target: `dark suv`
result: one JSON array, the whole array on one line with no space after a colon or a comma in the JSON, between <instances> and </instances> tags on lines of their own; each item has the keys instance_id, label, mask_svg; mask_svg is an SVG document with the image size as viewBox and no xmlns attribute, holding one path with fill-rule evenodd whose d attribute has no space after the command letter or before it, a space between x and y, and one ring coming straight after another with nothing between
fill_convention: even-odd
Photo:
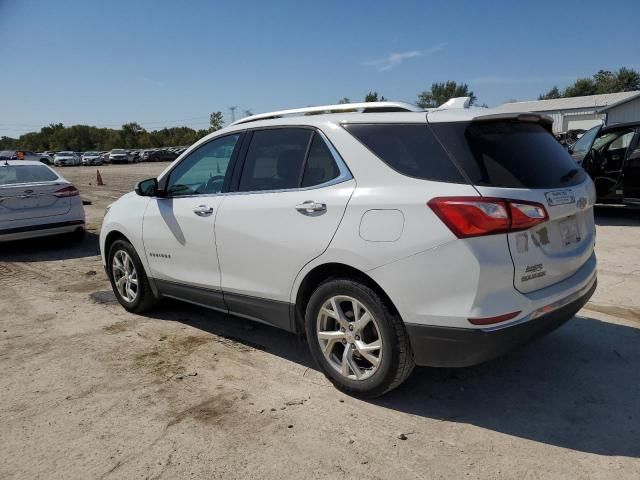
<instances>
[{"instance_id":1,"label":"dark suv","mask_svg":"<svg viewBox=\"0 0 640 480\"><path fill-rule=\"evenodd\" d=\"M606 126L599 125L587 131L569 150L573 158L584 168L594 181L599 202L608 203L617 203L640 204L640 122L635 122Z\"/></svg>"}]
</instances>

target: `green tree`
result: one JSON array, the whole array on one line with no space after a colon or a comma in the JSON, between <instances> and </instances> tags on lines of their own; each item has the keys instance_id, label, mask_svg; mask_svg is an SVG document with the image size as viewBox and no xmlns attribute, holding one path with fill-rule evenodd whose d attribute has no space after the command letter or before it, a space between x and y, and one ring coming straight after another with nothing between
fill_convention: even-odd
<instances>
[{"instance_id":1,"label":"green tree","mask_svg":"<svg viewBox=\"0 0 640 480\"><path fill-rule=\"evenodd\" d=\"M640 72L625 67L621 67L616 74L617 78L617 91L624 92L640 90Z\"/></svg>"},{"instance_id":2,"label":"green tree","mask_svg":"<svg viewBox=\"0 0 640 480\"><path fill-rule=\"evenodd\" d=\"M547 92L539 96L538 99L539 100L556 99L561 97L562 95L557 86L554 86Z\"/></svg>"},{"instance_id":3,"label":"green tree","mask_svg":"<svg viewBox=\"0 0 640 480\"><path fill-rule=\"evenodd\" d=\"M465 82L459 84L454 81L450 80L445 82L437 82L433 83L429 91L424 91L418 95L418 100L417 105L421 108L432 108L440 106L451 98L462 97L471 97L470 103L473 104L476 102L477 98Z\"/></svg>"},{"instance_id":4,"label":"green tree","mask_svg":"<svg viewBox=\"0 0 640 480\"><path fill-rule=\"evenodd\" d=\"M209 131L212 132L216 131L222 128L223 126L224 121L222 112L218 111L211 113L210 118L210 126Z\"/></svg>"},{"instance_id":5,"label":"green tree","mask_svg":"<svg viewBox=\"0 0 640 480\"><path fill-rule=\"evenodd\" d=\"M596 83L592 78L578 78L573 84L569 86L564 90L563 97L572 97L592 95L598 93Z\"/></svg>"},{"instance_id":6,"label":"green tree","mask_svg":"<svg viewBox=\"0 0 640 480\"><path fill-rule=\"evenodd\" d=\"M351 103L350 99L346 97L344 97L338 101L338 104L346 104Z\"/></svg>"},{"instance_id":7,"label":"green tree","mask_svg":"<svg viewBox=\"0 0 640 480\"><path fill-rule=\"evenodd\" d=\"M591 77L580 78L568 86L561 93L556 86L548 92L539 96L540 99L571 97L633 91L640 90L640 72L625 67L621 67L618 71L614 72L607 70L600 70Z\"/></svg>"},{"instance_id":8,"label":"green tree","mask_svg":"<svg viewBox=\"0 0 640 480\"><path fill-rule=\"evenodd\" d=\"M369 93L365 95L364 102L379 102L388 101L385 97L381 95L379 96L377 91L370 91Z\"/></svg>"}]
</instances>

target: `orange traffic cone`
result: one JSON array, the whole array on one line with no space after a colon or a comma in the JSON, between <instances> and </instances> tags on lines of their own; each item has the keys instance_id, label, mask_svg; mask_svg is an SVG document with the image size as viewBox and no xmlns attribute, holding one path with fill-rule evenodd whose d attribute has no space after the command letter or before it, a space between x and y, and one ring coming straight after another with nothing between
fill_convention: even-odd
<instances>
[{"instance_id":1,"label":"orange traffic cone","mask_svg":"<svg viewBox=\"0 0 640 480\"><path fill-rule=\"evenodd\" d=\"M100 173L98 169L97 172L97 185L99 186L103 186L104 184Z\"/></svg>"}]
</instances>

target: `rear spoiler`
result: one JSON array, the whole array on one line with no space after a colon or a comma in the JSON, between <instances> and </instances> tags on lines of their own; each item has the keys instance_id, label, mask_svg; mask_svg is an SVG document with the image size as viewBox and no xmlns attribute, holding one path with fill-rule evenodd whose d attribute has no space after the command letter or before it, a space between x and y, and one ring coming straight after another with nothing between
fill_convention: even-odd
<instances>
[{"instance_id":1,"label":"rear spoiler","mask_svg":"<svg viewBox=\"0 0 640 480\"><path fill-rule=\"evenodd\" d=\"M484 121L507 120L514 120L526 122L541 123L546 123L550 125L553 123L553 119L549 116L535 113L519 113L502 113L486 115L482 115L474 118L472 121Z\"/></svg>"},{"instance_id":2,"label":"rear spoiler","mask_svg":"<svg viewBox=\"0 0 640 480\"><path fill-rule=\"evenodd\" d=\"M512 120L524 122L537 123L541 124L545 129L552 133L553 120L550 116L534 113L514 113L502 113L478 116L472 119L472 122L494 121L505 120Z\"/></svg>"}]
</instances>

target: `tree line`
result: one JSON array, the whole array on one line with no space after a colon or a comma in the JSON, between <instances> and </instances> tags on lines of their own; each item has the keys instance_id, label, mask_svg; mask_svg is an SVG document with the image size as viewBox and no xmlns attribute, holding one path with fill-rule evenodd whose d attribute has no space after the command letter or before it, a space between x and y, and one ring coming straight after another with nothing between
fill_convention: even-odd
<instances>
[{"instance_id":1,"label":"tree line","mask_svg":"<svg viewBox=\"0 0 640 480\"><path fill-rule=\"evenodd\" d=\"M640 73L633 69L622 67L617 71L600 70L595 74L590 77L580 78L561 91L557 85L539 96L539 100L553 99L562 98L624 92L640 90Z\"/></svg>"},{"instance_id":2,"label":"tree line","mask_svg":"<svg viewBox=\"0 0 640 480\"><path fill-rule=\"evenodd\" d=\"M174 146L190 145L213 130L198 130L188 127L174 127L148 131L135 122L123 124L120 129L102 128L86 125L65 126L61 123L54 123L44 127L38 132L32 132L24 134L17 138L11 138L6 136L0 137L0 150L22 149L33 151L59 151L63 150L80 151L89 151L94 150L103 151L117 148L138 149Z\"/></svg>"},{"instance_id":3,"label":"tree line","mask_svg":"<svg viewBox=\"0 0 640 480\"><path fill-rule=\"evenodd\" d=\"M36 151L49 151L70 150L74 151L107 150L114 148L126 148L133 149L185 145L190 145L207 134L224 127L224 117L220 111L211 113L209 128L197 130L189 127L174 127L148 131L135 122L126 123L119 129L105 128L83 125L65 126L61 123L50 124L39 131L27 133L17 138L0 137L0 150L20 149ZM600 70L591 77L580 78L561 91L556 85L547 92L540 95L539 99L549 99L640 90L640 73L633 69L622 67L616 71ZM433 108L441 105L451 98L471 96L471 104L477 104L477 97L467 84L449 80L444 82L433 82L430 89L419 93L415 103L421 108ZM364 102L386 101L387 99L376 91L369 91L364 97ZM345 97L339 100L340 104L352 103L350 99Z\"/></svg>"}]
</instances>

